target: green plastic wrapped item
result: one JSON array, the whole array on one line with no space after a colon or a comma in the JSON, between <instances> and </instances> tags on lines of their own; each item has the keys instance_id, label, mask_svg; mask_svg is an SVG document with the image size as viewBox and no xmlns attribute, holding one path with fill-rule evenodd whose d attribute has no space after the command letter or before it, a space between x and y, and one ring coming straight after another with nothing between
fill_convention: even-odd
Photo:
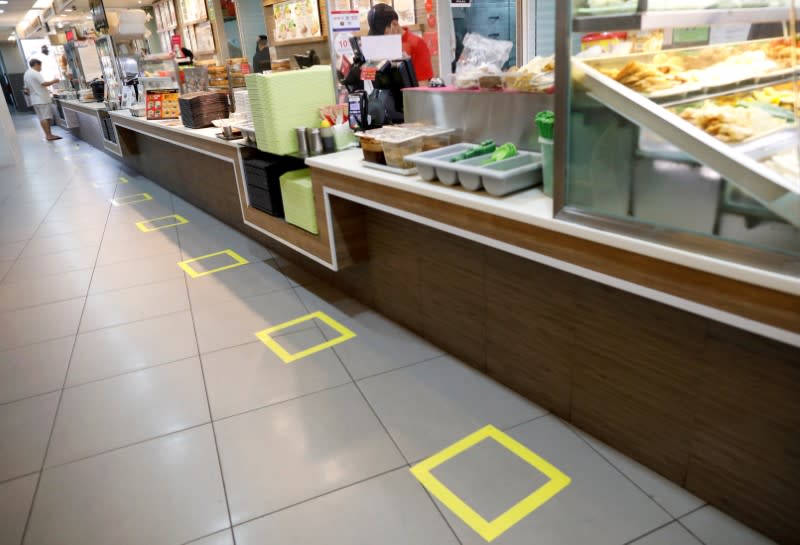
<instances>
[{"instance_id":1,"label":"green plastic wrapped item","mask_svg":"<svg viewBox=\"0 0 800 545\"><path fill-rule=\"evenodd\" d=\"M319 234L310 169L303 169L285 173L279 178L286 221L291 224L314 234Z\"/></svg>"},{"instance_id":2,"label":"green plastic wrapped item","mask_svg":"<svg viewBox=\"0 0 800 545\"><path fill-rule=\"evenodd\" d=\"M554 130L555 114L551 111L546 110L538 113L535 117L535 121L539 131L540 136L543 138L553 140Z\"/></svg>"}]
</instances>

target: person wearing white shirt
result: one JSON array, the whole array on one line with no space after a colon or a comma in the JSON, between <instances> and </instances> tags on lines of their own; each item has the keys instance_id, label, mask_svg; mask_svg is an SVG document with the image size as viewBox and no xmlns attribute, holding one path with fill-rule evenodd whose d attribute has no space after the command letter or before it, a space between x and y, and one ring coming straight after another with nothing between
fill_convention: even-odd
<instances>
[{"instance_id":1,"label":"person wearing white shirt","mask_svg":"<svg viewBox=\"0 0 800 545\"><path fill-rule=\"evenodd\" d=\"M48 87L58 82L58 79L47 81L41 73L42 67L42 62L34 58L29 61L30 68L24 73L24 82L26 94L27 94L39 120L47 141L52 141L61 139L61 137L53 135L51 131L51 125L53 117L51 106L51 97Z\"/></svg>"}]
</instances>

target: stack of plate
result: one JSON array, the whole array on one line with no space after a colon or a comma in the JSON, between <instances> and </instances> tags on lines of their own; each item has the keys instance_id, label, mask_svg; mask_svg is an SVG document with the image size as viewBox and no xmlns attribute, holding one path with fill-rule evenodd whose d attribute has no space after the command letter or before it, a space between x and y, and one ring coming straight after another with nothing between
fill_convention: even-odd
<instances>
[{"instance_id":1,"label":"stack of plate","mask_svg":"<svg viewBox=\"0 0 800 545\"><path fill-rule=\"evenodd\" d=\"M227 118L229 113L228 100L226 94L215 92L197 92L182 95L179 99L180 114L181 120L184 126L195 129L207 127L211 125L214 120Z\"/></svg>"},{"instance_id":2,"label":"stack of plate","mask_svg":"<svg viewBox=\"0 0 800 545\"><path fill-rule=\"evenodd\" d=\"M287 155L298 152L297 140L294 129L298 127L318 127L320 120L319 111L320 107L335 103L333 83L329 66L319 66L308 69L266 74L252 74L245 76L250 100L250 107L256 131L256 139L260 150L279 155Z\"/></svg>"},{"instance_id":3,"label":"stack of plate","mask_svg":"<svg viewBox=\"0 0 800 545\"><path fill-rule=\"evenodd\" d=\"M285 173L280 178L280 184L285 220L289 223L314 234L318 234L318 227L317 223L310 169L304 169Z\"/></svg>"}]
</instances>

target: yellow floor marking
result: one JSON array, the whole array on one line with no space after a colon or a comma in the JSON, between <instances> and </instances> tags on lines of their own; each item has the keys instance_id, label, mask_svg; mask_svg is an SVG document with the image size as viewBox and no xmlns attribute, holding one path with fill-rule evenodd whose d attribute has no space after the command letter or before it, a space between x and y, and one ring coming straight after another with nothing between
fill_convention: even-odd
<instances>
[{"instance_id":1,"label":"yellow floor marking","mask_svg":"<svg viewBox=\"0 0 800 545\"><path fill-rule=\"evenodd\" d=\"M182 225L189 223L189 220L179 215L175 214L162 217L136 222L135 224L139 230L145 233L152 232L171 227ZM168 219L169 218L174 218L176 222L156 227L150 227L147 225L160 220Z\"/></svg>"},{"instance_id":2,"label":"yellow floor marking","mask_svg":"<svg viewBox=\"0 0 800 545\"><path fill-rule=\"evenodd\" d=\"M149 201L153 200L153 197L148 193L140 193L138 194L129 195L124 197L111 199L111 203L115 206L121 206L134 204L142 202Z\"/></svg>"},{"instance_id":3,"label":"yellow floor marking","mask_svg":"<svg viewBox=\"0 0 800 545\"><path fill-rule=\"evenodd\" d=\"M119 179L119 183L122 183L127 184L129 180L128 179L127 177L123 176L119 176L118 181Z\"/></svg>"},{"instance_id":4,"label":"yellow floor marking","mask_svg":"<svg viewBox=\"0 0 800 545\"><path fill-rule=\"evenodd\" d=\"M317 311L258 332L254 334L286 364L293 362L355 338L358 335L323 312ZM279 344L272 336L275 333L286 329L293 326L314 319L318 319L336 331L340 336L328 341L314 346L296 353L290 353Z\"/></svg>"},{"instance_id":5,"label":"yellow floor marking","mask_svg":"<svg viewBox=\"0 0 800 545\"><path fill-rule=\"evenodd\" d=\"M228 249L222 251L182 261L177 263L178 266L193 278L198 278L233 268L248 264L250 262L236 253L232 250ZM214 257L219 256L220 255L229 255L234 261L234 263L221 267L212 270L199 272L190 266L190 264Z\"/></svg>"},{"instance_id":6,"label":"yellow floor marking","mask_svg":"<svg viewBox=\"0 0 800 545\"><path fill-rule=\"evenodd\" d=\"M557 468L517 441L492 425L488 425L464 438L411 468L411 472L431 494L438 499L459 518L489 543L498 537L549 500L570 484L571 479ZM487 521L449 489L431 473L436 467L453 458L486 439L492 439L551 479L548 482L493 520Z\"/></svg>"}]
</instances>

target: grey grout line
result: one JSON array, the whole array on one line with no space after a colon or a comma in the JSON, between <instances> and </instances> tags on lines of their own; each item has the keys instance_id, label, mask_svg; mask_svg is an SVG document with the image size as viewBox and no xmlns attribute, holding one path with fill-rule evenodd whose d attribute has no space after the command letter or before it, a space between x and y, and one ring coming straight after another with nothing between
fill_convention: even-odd
<instances>
[{"instance_id":1,"label":"grey grout line","mask_svg":"<svg viewBox=\"0 0 800 545\"><path fill-rule=\"evenodd\" d=\"M635 545L636 542L657 532L675 523L675 520L671 520L641 535L622 544L623 545Z\"/></svg>"},{"instance_id":2,"label":"grey grout line","mask_svg":"<svg viewBox=\"0 0 800 545\"><path fill-rule=\"evenodd\" d=\"M39 308L44 306L72 301L78 299L87 298L88 294L78 295L79 296L61 298L53 300L26 306L7 309L0 310L0 316L7 314ZM5 284L9 286L14 284ZM36 342L31 344L37 344Z\"/></svg>"},{"instance_id":3,"label":"grey grout line","mask_svg":"<svg viewBox=\"0 0 800 545\"><path fill-rule=\"evenodd\" d=\"M545 418L549 416L555 416L547 410L545 413L535 417L528 419L524 421L505 428L498 428L504 432L508 432L541 419Z\"/></svg>"},{"instance_id":4,"label":"grey grout line","mask_svg":"<svg viewBox=\"0 0 800 545\"><path fill-rule=\"evenodd\" d=\"M652 496L630 477L613 463L580 434L574 429L572 424L567 423L566 428L585 444L601 458L628 481L654 504L667 514L671 519L672 522L679 520L674 516L668 510L653 498ZM564 423L561 419L558 420Z\"/></svg>"},{"instance_id":5,"label":"grey grout line","mask_svg":"<svg viewBox=\"0 0 800 545\"><path fill-rule=\"evenodd\" d=\"M705 541L704 541L698 536L680 520L677 520L676 523L688 533L702 545L707 545Z\"/></svg>"},{"instance_id":6,"label":"grey grout line","mask_svg":"<svg viewBox=\"0 0 800 545\"><path fill-rule=\"evenodd\" d=\"M229 526L233 527L230 503L222 462L218 438L217 435L211 405L202 357L201 355L199 361L205 396L207 404L208 415L211 422L211 427L217 458L219 471L225 502ZM184 274L184 283L189 304L189 310L195 339L195 343L198 353L200 352L200 347L191 299L188 281L188 277ZM170 207L174 211L174 202L170 193ZM231 535L234 545L236 545L236 538L231 529ZM180 248L180 233L177 236L178 247Z\"/></svg>"},{"instance_id":7,"label":"grey grout line","mask_svg":"<svg viewBox=\"0 0 800 545\"><path fill-rule=\"evenodd\" d=\"M41 472L37 470L16 476L0 480L0 486L9 483L13 481L31 476L36 475Z\"/></svg>"},{"instance_id":8,"label":"grey grout line","mask_svg":"<svg viewBox=\"0 0 800 545\"><path fill-rule=\"evenodd\" d=\"M403 464L370 476L316 495L311 497L280 508L268 512L242 521L236 524L231 526L231 529L247 524L302 505L332 494L367 482L384 476L401 469L408 468L408 464Z\"/></svg>"},{"instance_id":9,"label":"grey grout line","mask_svg":"<svg viewBox=\"0 0 800 545\"><path fill-rule=\"evenodd\" d=\"M425 487L421 483L417 481L417 485L421 488L428 497L434 507L440 515L458 543L461 545L464 545L461 539L450 522L447 518L439 505L429 490Z\"/></svg>"},{"instance_id":10,"label":"grey grout line","mask_svg":"<svg viewBox=\"0 0 800 545\"><path fill-rule=\"evenodd\" d=\"M704 504L692 510L678 518L677 518L676 522L685 530L699 542L704 545L707 543L704 541L687 526L683 520L685 518L709 506L708 502Z\"/></svg>"},{"instance_id":11,"label":"grey grout line","mask_svg":"<svg viewBox=\"0 0 800 545\"><path fill-rule=\"evenodd\" d=\"M124 444L119 446L106 449L63 462L51 465L45 465L41 472L50 471L60 467L84 461L114 452L175 435L206 426L211 424L210 420L204 422L185 427L180 429L139 440Z\"/></svg>"},{"instance_id":12,"label":"grey grout line","mask_svg":"<svg viewBox=\"0 0 800 545\"><path fill-rule=\"evenodd\" d=\"M59 393L58 400L46 446L43 454L39 473L24 527L22 535L21 544L23 544L28 533L32 516L43 474L46 462L62 402L64 393L64 389L68 376L78 338L76 334L73 340L72 347L70 355L62 384L62 388ZM81 324L86 308L88 299L86 297L77 326L77 333L79 333ZM98 247L95 259L95 268L99 257L100 247ZM93 279L94 273L94 267L90 280L90 286ZM108 224L108 215L105 223Z\"/></svg>"},{"instance_id":13,"label":"grey grout line","mask_svg":"<svg viewBox=\"0 0 800 545\"><path fill-rule=\"evenodd\" d=\"M350 386L350 383L345 383L327 387L300 395L252 408L233 414L213 419L213 423L219 423L241 416L262 410L275 407L296 401L322 393L348 386Z\"/></svg>"},{"instance_id":14,"label":"grey grout line","mask_svg":"<svg viewBox=\"0 0 800 545\"><path fill-rule=\"evenodd\" d=\"M419 365L431 362L444 357L448 357L448 354L443 353L438 355L418 361L400 366L395 368L382 371L372 374L364 376L354 380L355 382L359 382L363 381L395 372ZM334 351L335 347L333 347Z\"/></svg>"},{"instance_id":15,"label":"grey grout line","mask_svg":"<svg viewBox=\"0 0 800 545\"><path fill-rule=\"evenodd\" d=\"M222 529L194 538L189 541L181 543L180 545L191 545L205 539L222 533L229 532L233 539L236 539L233 536L233 527L230 527Z\"/></svg>"}]
</instances>

